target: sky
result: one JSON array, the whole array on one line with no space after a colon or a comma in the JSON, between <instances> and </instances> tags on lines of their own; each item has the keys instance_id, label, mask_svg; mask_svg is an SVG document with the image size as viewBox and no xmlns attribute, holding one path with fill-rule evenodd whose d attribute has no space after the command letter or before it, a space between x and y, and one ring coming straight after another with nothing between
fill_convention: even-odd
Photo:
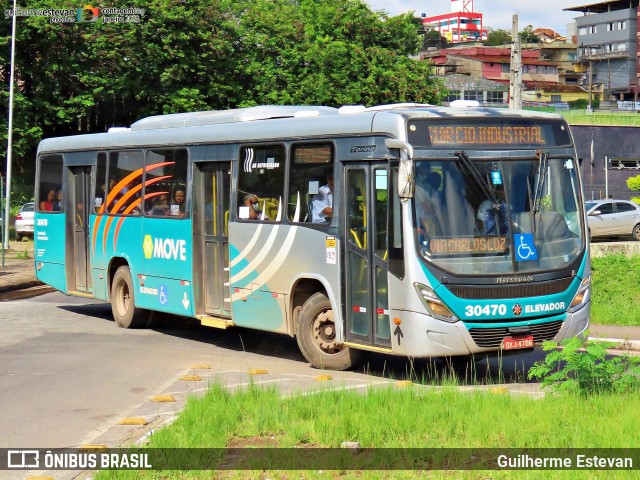
<instances>
[{"instance_id":1,"label":"sky","mask_svg":"<svg viewBox=\"0 0 640 480\"><path fill-rule=\"evenodd\" d=\"M511 31L512 27L512 15L518 14L519 31L530 24L535 28L550 28L562 35L566 35L567 31L566 25L573 22L575 17L582 16L582 12L564 12L563 8L575 7L599 2L595 0L473 0L473 10L483 14L483 26ZM391 16L413 10L418 17L422 13L432 16L451 12L451 0L364 0L375 10L384 10Z\"/></svg>"}]
</instances>

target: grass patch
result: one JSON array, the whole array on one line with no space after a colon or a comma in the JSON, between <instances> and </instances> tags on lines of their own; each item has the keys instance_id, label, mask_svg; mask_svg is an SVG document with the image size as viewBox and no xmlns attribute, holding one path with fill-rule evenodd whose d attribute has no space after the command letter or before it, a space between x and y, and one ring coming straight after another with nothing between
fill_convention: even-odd
<instances>
[{"instance_id":1,"label":"grass patch","mask_svg":"<svg viewBox=\"0 0 640 480\"><path fill-rule=\"evenodd\" d=\"M592 299L591 322L595 324L633 326L640 326L640 256L628 257L621 255L607 255L609 256L592 258Z\"/></svg>"},{"instance_id":2,"label":"grass patch","mask_svg":"<svg viewBox=\"0 0 640 480\"><path fill-rule=\"evenodd\" d=\"M190 399L177 421L151 436L149 448L210 448L230 446L287 447L339 447L344 441L359 442L362 448L543 448L634 448L640 446L636 414L640 406L639 395L594 395L586 398L575 395L550 395L541 399L477 391L464 394L451 387L438 388L372 389L362 395L352 391L328 392L282 399L276 389L252 387L232 394L217 384L203 397ZM95 479L126 478L445 478L489 478L486 471L365 471L331 471L331 459L328 455L325 469L321 471L272 471L265 477L264 472L238 471L211 471L153 472L121 471L101 472ZM614 478L635 478L636 472L555 471L552 478ZM498 471L490 473L490 478L551 478L540 471Z\"/></svg>"},{"instance_id":3,"label":"grass patch","mask_svg":"<svg viewBox=\"0 0 640 480\"><path fill-rule=\"evenodd\" d=\"M595 111L589 115L583 110L570 110L557 112L565 118L570 125L590 125L613 126L640 126L640 114L633 112L619 112Z\"/></svg>"}]
</instances>

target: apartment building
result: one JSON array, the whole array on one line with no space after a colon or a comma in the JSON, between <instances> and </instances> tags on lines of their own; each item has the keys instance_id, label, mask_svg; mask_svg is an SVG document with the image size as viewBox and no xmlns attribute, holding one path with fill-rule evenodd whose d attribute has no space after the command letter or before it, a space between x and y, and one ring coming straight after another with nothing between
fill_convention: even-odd
<instances>
[{"instance_id":1,"label":"apartment building","mask_svg":"<svg viewBox=\"0 0 640 480\"><path fill-rule=\"evenodd\" d=\"M605 100L638 100L640 92L640 40L638 36L640 21L638 9L639 0L614 0L567 8L564 11L580 12L584 15L576 18L577 36L577 71L582 73L581 85L590 85L603 91Z\"/></svg>"},{"instance_id":2,"label":"apartment building","mask_svg":"<svg viewBox=\"0 0 640 480\"><path fill-rule=\"evenodd\" d=\"M473 0L451 0L451 12L444 14L432 16L422 15L422 23L437 31L451 43L461 43L473 41L481 41L487 39L488 31L483 25L483 14L474 11Z\"/></svg>"}]
</instances>

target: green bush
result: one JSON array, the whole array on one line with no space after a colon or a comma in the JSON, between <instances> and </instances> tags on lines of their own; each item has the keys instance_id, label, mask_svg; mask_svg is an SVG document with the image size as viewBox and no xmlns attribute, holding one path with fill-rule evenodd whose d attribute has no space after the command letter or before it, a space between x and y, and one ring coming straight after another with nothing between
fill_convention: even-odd
<instances>
[{"instance_id":1,"label":"green bush","mask_svg":"<svg viewBox=\"0 0 640 480\"><path fill-rule=\"evenodd\" d=\"M576 99L578 100L570 101L568 102L571 109L586 109L588 102L586 99Z\"/></svg>"},{"instance_id":2,"label":"green bush","mask_svg":"<svg viewBox=\"0 0 640 480\"><path fill-rule=\"evenodd\" d=\"M542 362L536 362L528 372L529 379L540 378L543 388L550 387L555 391L562 392L580 393L585 396L600 393L621 393L640 390L640 358L626 355L608 357L606 349L615 345L610 342L594 342L575 337L558 343L550 341L543 342L543 351L550 351Z\"/></svg>"}]
</instances>

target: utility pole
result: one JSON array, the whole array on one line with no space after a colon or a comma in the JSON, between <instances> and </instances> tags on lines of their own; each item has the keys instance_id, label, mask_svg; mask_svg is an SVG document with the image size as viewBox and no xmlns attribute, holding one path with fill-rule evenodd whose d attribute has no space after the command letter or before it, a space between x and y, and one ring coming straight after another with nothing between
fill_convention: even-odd
<instances>
[{"instance_id":1,"label":"utility pole","mask_svg":"<svg viewBox=\"0 0 640 480\"><path fill-rule=\"evenodd\" d=\"M518 31L518 15L513 15L512 26L512 42L511 53L510 76L510 85L509 108L512 109L522 109L522 63L520 39Z\"/></svg>"},{"instance_id":2,"label":"utility pole","mask_svg":"<svg viewBox=\"0 0 640 480\"><path fill-rule=\"evenodd\" d=\"M605 155L605 199L609 199L609 194L608 175L608 171L609 161L608 156Z\"/></svg>"},{"instance_id":3,"label":"utility pole","mask_svg":"<svg viewBox=\"0 0 640 480\"><path fill-rule=\"evenodd\" d=\"M587 109L589 112L592 111L592 63L591 59L589 59L588 64L588 90L589 88L588 97L588 104Z\"/></svg>"},{"instance_id":4,"label":"utility pole","mask_svg":"<svg viewBox=\"0 0 640 480\"><path fill-rule=\"evenodd\" d=\"M10 74L10 87L8 113L8 141L6 153L7 164L6 167L6 183L4 221L4 232L2 249L8 248L9 242L10 201L11 187L12 148L13 112L14 83L15 63L15 50L16 28L16 4L17 0L13 0L11 40L11 50L10 57L11 61Z\"/></svg>"}]
</instances>

